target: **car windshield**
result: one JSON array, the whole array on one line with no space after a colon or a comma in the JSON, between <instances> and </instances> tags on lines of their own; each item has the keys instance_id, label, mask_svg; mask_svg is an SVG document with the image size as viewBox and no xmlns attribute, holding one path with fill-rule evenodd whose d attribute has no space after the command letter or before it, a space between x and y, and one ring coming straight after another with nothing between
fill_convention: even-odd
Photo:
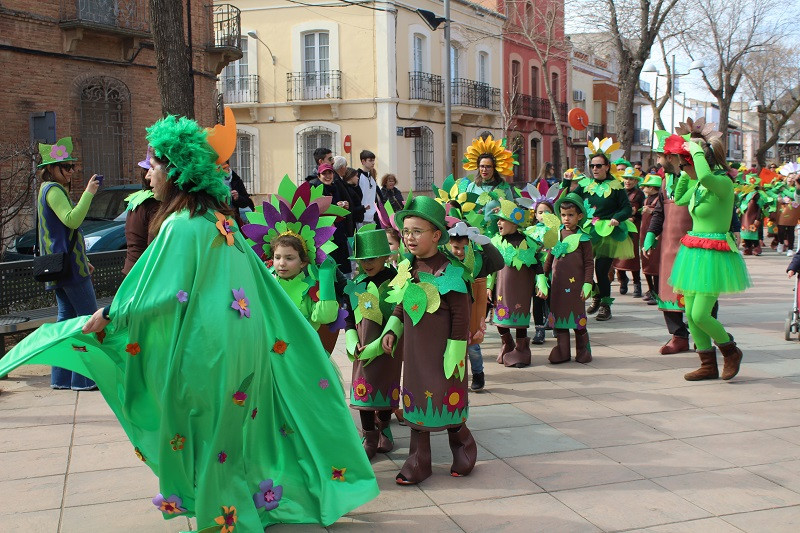
<instances>
[{"instance_id":1,"label":"car windshield","mask_svg":"<svg viewBox=\"0 0 800 533\"><path fill-rule=\"evenodd\" d=\"M94 197L85 220L114 220L125 211L126 206L125 199L133 191L130 189L109 189L105 190L100 190Z\"/></svg>"}]
</instances>

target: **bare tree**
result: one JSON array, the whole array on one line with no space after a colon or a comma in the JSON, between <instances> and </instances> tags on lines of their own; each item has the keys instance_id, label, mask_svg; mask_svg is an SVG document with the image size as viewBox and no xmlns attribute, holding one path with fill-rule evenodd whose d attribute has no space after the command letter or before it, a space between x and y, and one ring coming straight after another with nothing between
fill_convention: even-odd
<instances>
[{"instance_id":1,"label":"bare tree","mask_svg":"<svg viewBox=\"0 0 800 533\"><path fill-rule=\"evenodd\" d=\"M151 24L151 32L155 50L157 66L157 81L161 97L162 111L164 115L176 115L194 118L194 83L191 62L191 46L187 46L185 40L183 3L175 0L149 0Z\"/></svg>"},{"instance_id":2,"label":"bare tree","mask_svg":"<svg viewBox=\"0 0 800 533\"><path fill-rule=\"evenodd\" d=\"M517 38L524 43L529 45L534 51L545 76L549 76L551 65L557 61L569 62L571 46L564 33L564 0L509 0L505 2L507 18L505 28L506 35ZM569 167L567 144L561 116L561 103L557 100L560 96L553 93L553 88L546 78L545 88L559 146L560 158L559 162L561 170ZM566 78L561 83L566 87Z\"/></svg>"},{"instance_id":3,"label":"bare tree","mask_svg":"<svg viewBox=\"0 0 800 533\"><path fill-rule=\"evenodd\" d=\"M786 22L776 21L772 14L792 7L776 0L760 0L756 2L749 0L696 0L687 8L689 28L681 37L682 46L691 60L703 59L708 67L701 70L703 80L708 90L717 101L720 115L718 127L723 134L727 133L731 103L744 75L744 62L748 55L767 49L783 35L791 16L785 17Z\"/></svg>"},{"instance_id":4,"label":"bare tree","mask_svg":"<svg viewBox=\"0 0 800 533\"><path fill-rule=\"evenodd\" d=\"M759 145L756 151L756 157L759 167L766 167L766 152L778 142L782 129L800 107L800 55L794 48L771 43L759 51L750 53L743 61L743 68L745 83L748 93L762 104L758 106L759 122ZM772 134L767 138L767 121L771 126Z\"/></svg>"},{"instance_id":5,"label":"bare tree","mask_svg":"<svg viewBox=\"0 0 800 533\"><path fill-rule=\"evenodd\" d=\"M12 239L31 227L25 222L30 219L22 215L31 211L33 206L34 170L34 158L38 153L36 145L29 142L13 142L0 145L0 227L3 231L0 235L0 250L4 250Z\"/></svg>"},{"instance_id":6,"label":"bare tree","mask_svg":"<svg viewBox=\"0 0 800 533\"><path fill-rule=\"evenodd\" d=\"M672 96L673 85L673 75L671 65L668 59L668 53L666 49L664 39L659 35L657 39L663 61L665 72L665 92L660 98L656 92L651 96L649 92L639 87L639 92L648 102L652 109L654 124L657 129L666 130L661 115L662 111Z\"/></svg>"}]
</instances>

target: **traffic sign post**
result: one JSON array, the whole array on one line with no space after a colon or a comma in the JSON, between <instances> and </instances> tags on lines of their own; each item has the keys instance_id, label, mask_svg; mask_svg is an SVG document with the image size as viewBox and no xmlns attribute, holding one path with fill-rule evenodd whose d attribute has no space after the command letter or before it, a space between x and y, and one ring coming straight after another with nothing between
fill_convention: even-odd
<instances>
[{"instance_id":1,"label":"traffic sign post","mask_svg":"<svg viewBox=\"0 0 800 533\"><path fill-rule=\"evenodd\" d=\"M352 168L352 146L351 135L346 135L344 138L343 144L343 148L345 153L350 154L350 165Z\"/></svg>"}]
</instances>

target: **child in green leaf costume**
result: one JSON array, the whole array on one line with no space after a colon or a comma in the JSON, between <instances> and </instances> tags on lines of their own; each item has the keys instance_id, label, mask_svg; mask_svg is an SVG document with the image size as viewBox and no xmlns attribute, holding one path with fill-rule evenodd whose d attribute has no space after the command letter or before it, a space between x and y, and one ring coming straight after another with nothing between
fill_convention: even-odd
<instances>
[{"instance_id":1,"label":"child in green leaf costume","mask_svg":"<svg viewBox=\"0 0 800 533\"><path fill-rule=\"evenodd\" d=\"M444 208L432 198L418 196L413 198L396 215L397 226L401 227L405 245L410 254L399 263L397 276L390 282L391 291L387 300L397 305L380 338L366 347L358 356L365 364L383 353L391 353L398 338L402 335L404 359L403 384L401 400L406 422L411 431L409 456L396 478L398 484L417 484L431 475L430 432L447 429L453 458L451 476L467 475L473 470L478 448L465 423L468 419L466 357L469 330L470 298L467 288L469 275L459 261L439 250L438 246L446 244L450 238L446 229Z\"/></svg>"},{"instance_id":2,"label":"child in green leaf costume","mask_svg":"<svg viewBox=\"0 0 800 533\"><path fill-rule=\"evenodd\" d=\"M496 361L506 366L521 368L531 364L530 339L526 331L530 324L532 299L536 275L542 273L542 268L538 253L543 246L532 237L520 231L527 226L529 219L528 210L501 198L499 207L495 209L494 215L497 219L499 233L492 238L492 243L502 254L505 265L500 271L489 276L487 286L495 292L494 322L497 326L503 343ZM516 328L516 339L511 338L510 328Z\"/></svg>"},{"instance_id":3,"label":"child in green leaf costume","mask_svg":"<svg viewBox=\"0 0 800 533\"><path fill-rule=\"evenodd\" d=\"M558 235L558 242L549 251L544 267L544 274L537 276L537 292L543 298L550 294L551 298L551 310L548 320L556 332L557 344L552 350L549 356L550 363L557 364L570 361L571 357L569 329L575 330L576 361L585 364L592 360L585 308L585 301L591 293L594 266L592 248L589 235L581 228L586 213L582 198L572 192L560 197L554 208L559 212L562 222ZM548 287L547 277L552 273L552 281Z\"/></svg>"},{"instance_id":4,"label":"child in green leaf costume","mask_svg":"<svg viewBox=\"0 0 800 533\"><path fill-rule=\"evenodd\" d=\"M382 354L371 360L362 360L357 357L359 348L367 345L379 338L387 321L392 315L395 305L386 300L390 290L389 283L397 274L397 269L387 265L391 252L386 232L375 228L374 224L363 225L354 235L352 260L358 261L360 273L355 279L349 282L345 291L349 295L352 311L346 319L346 351L353 364L350 407L359 411L363 432L363 445L368 458L372 458L377 452L386 453L393 449L393 438L389 425L393 410L399 406L400 396L400 377L402 365L402 347L398 347L393 354ZM376 429L376 412L380 426Z\"/></svg>"},{"instance_id":5,"label":"child in green leaf costume","mask_svg":"<svg viewBox=\"0 0 800 533\"><path fill-rule=\"evenodd\" d=\"M728 174L722 135L703 119L693 122L689 119L685 127L690 131L683 137L674 134L665 141L665 151L676 166L680 165L683 171L675 189L676 203L688 206L693 221L692 230L681 239L681 244L669 281L676 291L684 295L687 321L701 361L699 369L684 376L687 381L722 378L728 381L738 373L742 354L733 339L718 320L711 315L719 294L744 291L751 283L746 267L730 232L730 221L734 199L734 186ZM717 365L716 351L711 343L713 339L724 355L724 367L720 377Z\"/></svg>"}]
</instances>

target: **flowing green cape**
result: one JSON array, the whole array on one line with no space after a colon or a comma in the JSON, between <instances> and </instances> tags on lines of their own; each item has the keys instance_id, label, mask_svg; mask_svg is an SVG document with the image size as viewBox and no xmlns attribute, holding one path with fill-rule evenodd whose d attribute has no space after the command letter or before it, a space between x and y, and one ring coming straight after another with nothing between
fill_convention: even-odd
<instances>
[{"instance_id":1,"label":"flowing green cape","mask_svg":"<svg viewBox=\"0 0 800 533\"><path fill-rule=\"evenodd\" d=\"M93 378L132 442L131 453L135 453L158 475L162 497L154 501L167 517L197 516L198 529L220 530L235 507L237 531L258 531L274 523L330 523L379 494L375 478L344 400L342 387L316 334L232 225L227 229L210 214L190 218L186 211L171 216L121 285L110 309L112 320L103 339L80 333L86 317L45 325L18 344L0 363L0 377L23 364L54 364ZM233 234L236 247L221 234L226 231Z\"/></svg>"}]
</instances>

